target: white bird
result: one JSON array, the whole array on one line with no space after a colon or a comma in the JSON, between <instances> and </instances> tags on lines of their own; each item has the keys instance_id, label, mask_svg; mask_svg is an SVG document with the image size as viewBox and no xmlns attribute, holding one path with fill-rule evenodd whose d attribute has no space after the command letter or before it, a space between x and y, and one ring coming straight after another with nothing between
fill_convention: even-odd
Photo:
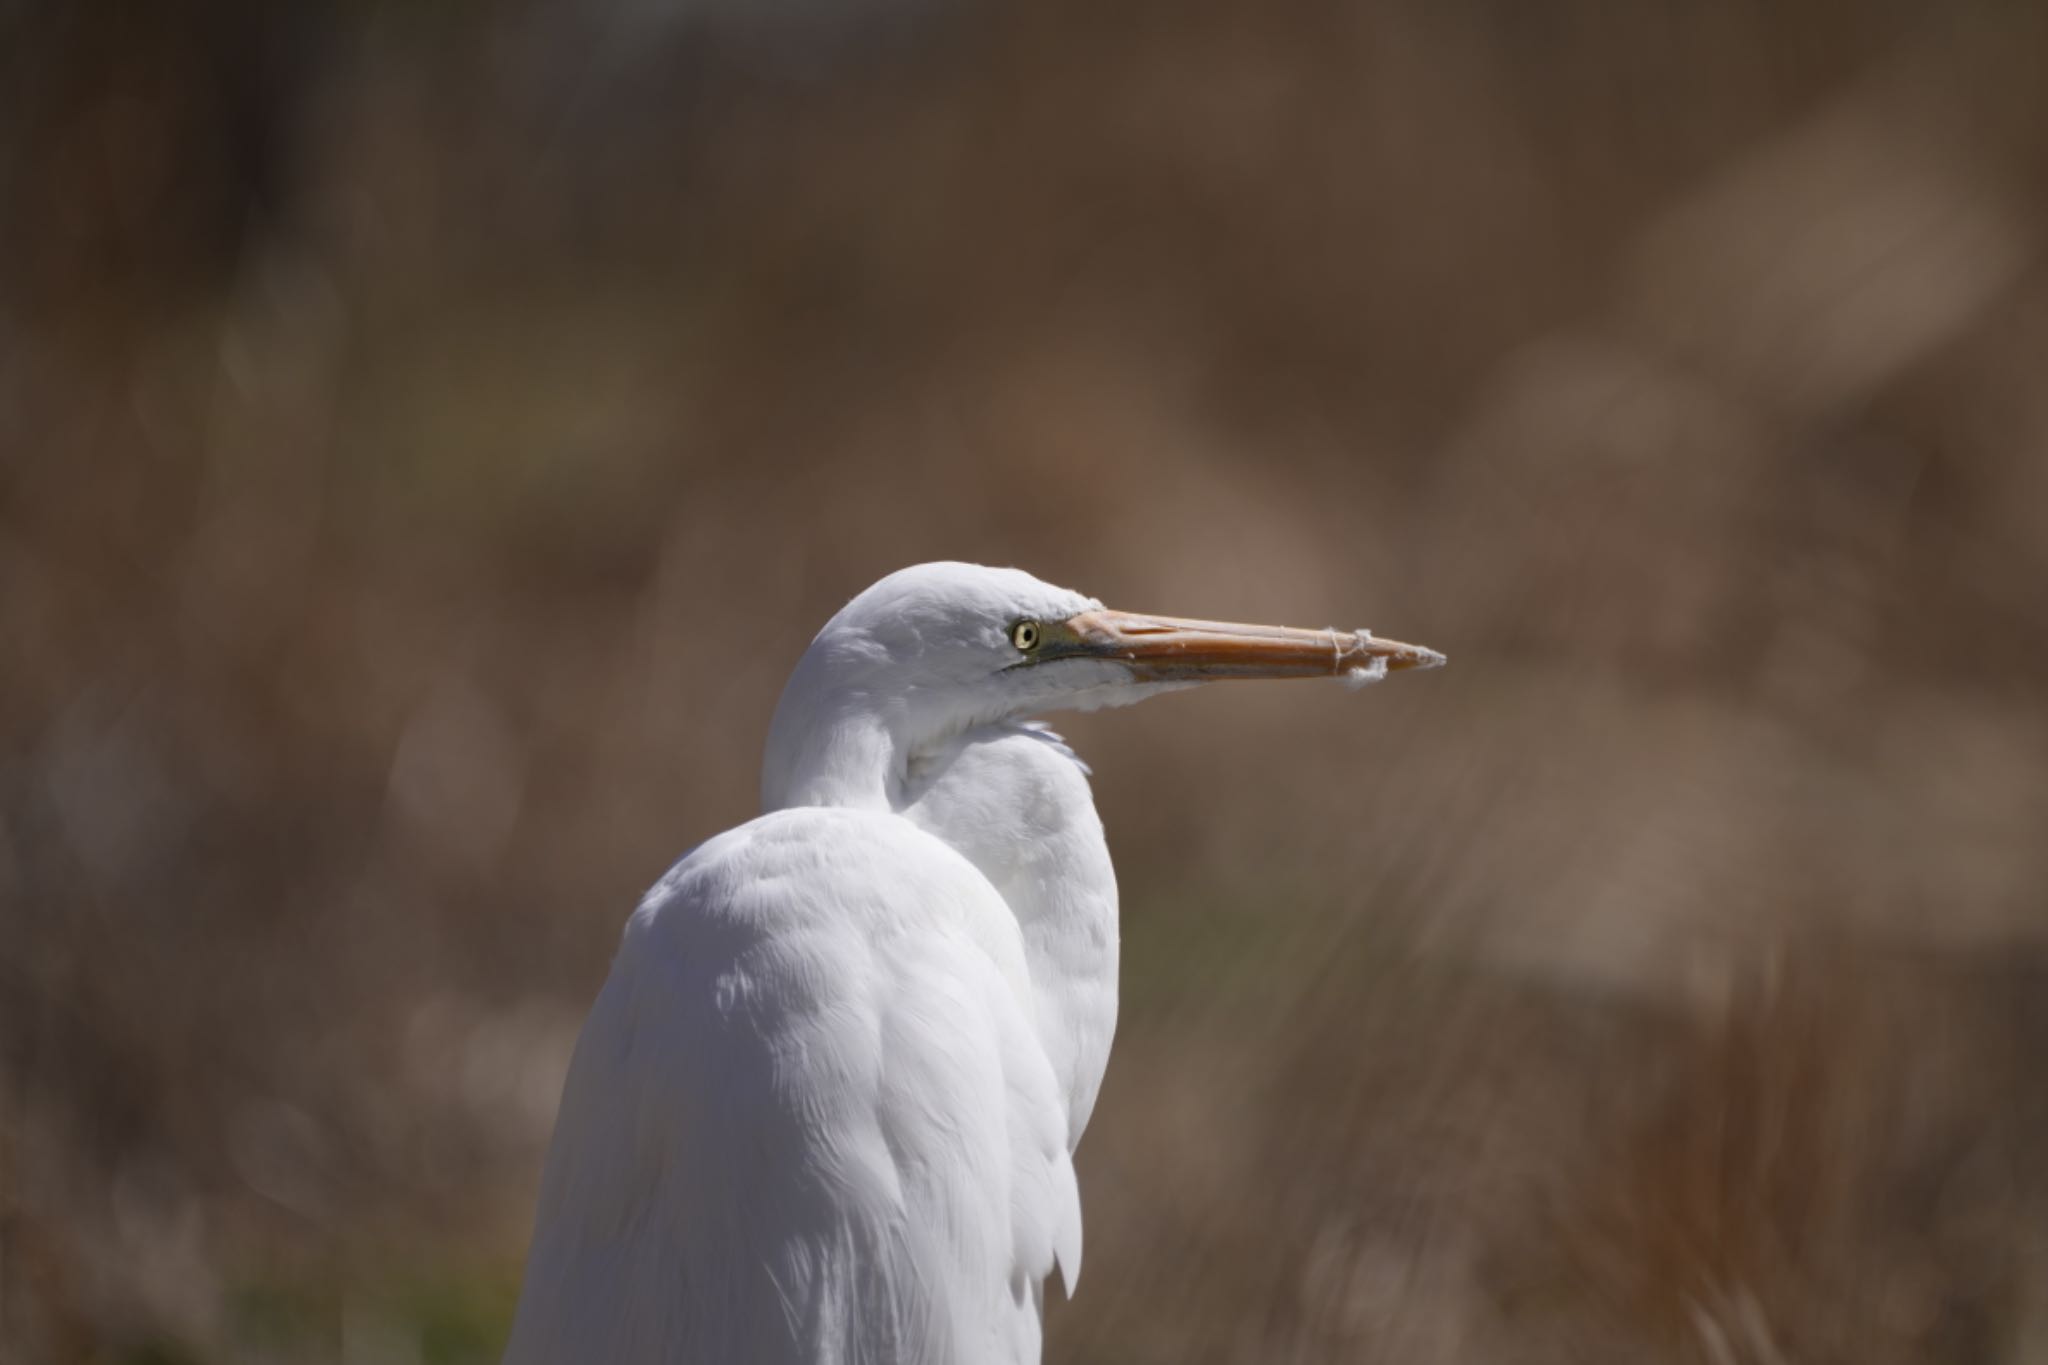
<instances>
[{"instance_id":1,"label":"white bird","mask_svg":"<svg viewBox=\"0 0 2048 1365\"><path fill-rule=\"evenodd\" d=\"M581 1035L562 1097L506 1365L1011 1365L1040 1359L1043 1281L1057 1267L1071 1296L1081 1268L1081 1208L1072 1160L1105 1070L1117 1013L1118 913L1114 873L1083 765L1037 715L1121 704L1217 678L1353 677L1443 663L1436 651L1349 632L1236 625L1122 613L1016 570L939 562L901 570L860 594L816 635L782 694L766 745L761 816L690 851L642 899Z\"/></svg>"}]
</instances>

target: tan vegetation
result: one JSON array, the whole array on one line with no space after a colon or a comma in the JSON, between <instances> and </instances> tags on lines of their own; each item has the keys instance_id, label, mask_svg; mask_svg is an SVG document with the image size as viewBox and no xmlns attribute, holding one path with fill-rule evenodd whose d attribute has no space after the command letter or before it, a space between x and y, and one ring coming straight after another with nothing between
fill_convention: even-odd
<instances>
[{"instance_id":1,"label":"tan vegetation","mask_svg":"<svg viewBox=\"0 0 2048 1365\"><path fill-rule=\"evenodd\" d=\"M1281 685L1193 695L1065 727L1092 764L1126 893L1126 1022L1081 1166L1090 1242L1080 1298L1051 1312L1054 1361L1692 1363L2048 1362L2048 291L2042 273L2047 27L2026 5L1414 3L822 5L738 21L739 6L519 3L85 6L0 5L0 1357L13 1362L493 1360L565 1055L631 902L690 843L753 812L758 748L783 673L830 610L885 570L928 557L1013 562L1131 608L1377 628L1447 650L1448 671L1364 694Z\"/></svg>"}]
</instances>

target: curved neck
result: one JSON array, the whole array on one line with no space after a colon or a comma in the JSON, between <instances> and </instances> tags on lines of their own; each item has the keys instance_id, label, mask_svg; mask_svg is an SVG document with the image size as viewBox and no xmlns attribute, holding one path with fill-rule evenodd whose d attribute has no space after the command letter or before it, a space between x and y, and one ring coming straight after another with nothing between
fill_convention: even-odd
<instances>
[{"instance_id":1,"label":"curved neck","mask_svg":"<svg viewBox=\"0 0 2048 1365\"><path fill-rule=\"evenodd\" d=\"M794 702L787 692L771 727L763 768L762 805L764 812L803 806L831 806L891 810L895 794L901 790L906 761L891 727L864 698L839 698L825 705Z\"/></svg>"},{"instance_id":2,"label":"curved neck","mask_svg":"<svg viewBox=\"0 0 2048 1365\"><path fill-rule=\"evenodd\" d=\"M901 814L966 857L986 876L1016 919L1034 992L1034 1026L1067 1098L1070 1140L1077 1140L1090 1115L1106 1063L1115 1023L1118 940L1116 880L1083 765L1057 737L1040 728L1001 724L971 729L923 758L912 769Z\"/></svg>"},{"instance_id":3,"label":"curved neck","mask_svg":"<svg viewBox=\"0 0 2048 1365\"><path fill-rule=\"evenodd\" d=\"M984 719L967 694L941 689L905 689L890 674L860 667L851 645L816 641L799 662L779 700L770 729L763 762L762 799L764 811L811 806L896 810L905 798L907 775L918 755L946 743Z\"/></svg>"}]
</instances>

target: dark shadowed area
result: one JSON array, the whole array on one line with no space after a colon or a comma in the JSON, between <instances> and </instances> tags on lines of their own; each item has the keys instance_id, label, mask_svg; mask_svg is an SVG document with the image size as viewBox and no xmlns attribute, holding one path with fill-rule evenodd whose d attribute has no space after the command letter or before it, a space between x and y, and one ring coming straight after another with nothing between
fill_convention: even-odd
<instances>
[{"instance_id":1,"label":"dark shadowed area","mask_svg":"<svg viewBox=\"0 0 2048 1365\"><path fill-rule=\"evenodd\" d=\"M2012 3L1532 4L1524 0L479 0L0 1L0 1359L25 1365L481 1365L503 1341L562 1069L632 903L691 844L754 813L760 744L785 672L829 613L882 572L930 557L1014 563L1132 610L1374 628L1446 650L1451 667L1359 693L1310 683L1217 688L1063 726L1091 763L1125 893L1124 1025L1080 1166L1089 1267L1077 1300L1050 1306L1049 1359L1067 1364L2044 1365L2048 1336L2048 12Z\"/></svg>"}]
</instances>

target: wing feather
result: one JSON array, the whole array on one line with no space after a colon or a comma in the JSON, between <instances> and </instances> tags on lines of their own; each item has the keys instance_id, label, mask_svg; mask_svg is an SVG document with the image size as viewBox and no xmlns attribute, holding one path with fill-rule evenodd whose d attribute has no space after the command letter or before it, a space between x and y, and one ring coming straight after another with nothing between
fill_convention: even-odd
<instances>
[{"instance_id":1,"label":"wing feather","mask_svg":"<svg viewBox=\"0 0 2048 1365\"><path fill-rule=\"evenodd\" d=\"M550 1151L508 1364L740 1362L817 1365L1037 1361L1042 1283L1057 1263L1070 1290L1080 1269L1080 1223L1064 1100L1036 1034L1018 926L991 885L958 854L895 816L798 809L763 817L693 851L642 902L578 1044Z\"/></svg>"}]
</instances>

